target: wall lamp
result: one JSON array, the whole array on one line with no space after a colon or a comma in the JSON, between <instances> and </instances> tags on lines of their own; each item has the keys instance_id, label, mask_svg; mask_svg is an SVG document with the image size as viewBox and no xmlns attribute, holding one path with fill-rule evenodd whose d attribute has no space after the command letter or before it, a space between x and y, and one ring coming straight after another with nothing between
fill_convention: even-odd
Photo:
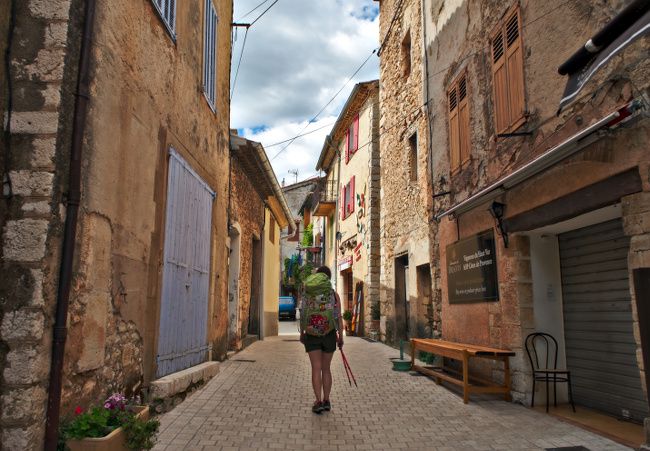
<instances>
[{"instance_id":1,"label":"wall lamp","mask_svg":"<svg viewBox=\"0 0 650 451\"><path fill-rule=\"evenodd\" d=\"M503 219L505 212L506 205L500 202L494 201L491 205L489 209L490 214L492 215L496 222L499 232L502 236L505 248L508 248L508 236L507 231L503 223Z\"/></svg>"}]
</instances>

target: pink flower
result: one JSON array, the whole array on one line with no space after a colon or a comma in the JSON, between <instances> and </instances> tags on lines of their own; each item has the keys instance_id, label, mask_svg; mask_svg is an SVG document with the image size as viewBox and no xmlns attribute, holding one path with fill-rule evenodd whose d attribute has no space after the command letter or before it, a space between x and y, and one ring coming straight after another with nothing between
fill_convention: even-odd
<instances>
[{"instance_id":1,"label":"pink flower","mask_svg":"<svg viewBox=\"0 0 650 451\"><path fill-rule=\"evenodd\" d=\"M77 406L74 411L75 416L77 416L83 413L83 411L82 407L78 406Z\"/></svg>"}]
</instances>

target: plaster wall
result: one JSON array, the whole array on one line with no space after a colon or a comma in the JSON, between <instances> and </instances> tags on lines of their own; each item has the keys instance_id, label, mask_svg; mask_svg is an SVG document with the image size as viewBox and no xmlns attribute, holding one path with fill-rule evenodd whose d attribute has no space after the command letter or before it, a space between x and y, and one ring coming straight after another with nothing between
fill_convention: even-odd
<instances>
[{"instance_id":1,"label":"plaster wall","mask_svg":"<svg viewBox=\"0 0 650 451\"><path fill-rule=\"evenodd\" d=\"M211 109L202 93L203 43L203 0L178 3L175 40L170 36L150 1L99 0L97 6L91 75L91 97L84 151L82 212L80 219L78 258L71 298L69 335L66 354L63 413L75 405L97 401L109 391L136 392L153 380L159 330L159 310L167 183L168 149L173 147L217 194L212 211L212 228L210 232L211 264L208 319L208 339L217 357L224 353L227 328L227 263L226 245L227 235L230 27L233 2L215 2L219 18L218 31L216 113Z\"/></svg>"},{"instance_id":2,"label":"plaster wall","mask_svg":"<svg viewBox=\"0 0 650 451\"><path fill-rule=\"evenodd\" d=\"M281 271L280 248L280 229L277 221L272 222L275 230L271 231L271 212L267 207L265 213L264 246L263 257L264 255L263 274L263 337L274 336L278 335L278 324L280 285ZM274 241L270 240L273 235Z\"/></svg>"},{"instance_id":3,"label":"plaster wall","mask_svg":"<svg viewBox=\"0 0 650 451\"><path fill-rule=\"evenodd\" d=\"M359 106L359 118L358 149L346 162L344 157L340 160L339 177L339 197L338 210L339 220L338 229L340 236L337 257L339 261L345 258L352 258L352 266L354 297L355 303L358 298L356 287L359 282L363 282L364 315L368 317L369 309L369 281L370 263L369 252L375 231L371 221L370 212L371 204L377 201L372 198L371 185L371 177L376 129L374 122L377 98L376 94L368 97L366 101ZM342 196L344 186L351 181L353 176L355 180L354 193L354 211L343 218L340 212L344 200ZM345 306L347 297L345 291L346 287L336 265L337 279L336 288ZM338 145L338 155L345 155L347 144L343 136ZM341 124L341 130L346 130L352 123L354 115L350 115L350 121Z\"/></svg>"}]
</instances>

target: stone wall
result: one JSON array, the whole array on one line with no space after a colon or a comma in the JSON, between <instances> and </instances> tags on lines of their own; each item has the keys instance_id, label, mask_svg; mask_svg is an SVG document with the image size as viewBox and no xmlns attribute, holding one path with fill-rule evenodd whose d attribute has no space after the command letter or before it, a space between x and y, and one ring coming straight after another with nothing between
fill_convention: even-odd
<instances>
[{"instance_id":1,"label":"stone wall","mask_svg":"<svg viewBox=\"0 0 650 451\"><path fill-rule=\"evenodd\" d=\"M231 193L230 218L231 224L237 224L240 231L240 242L238 296L238 324L237 331L230 331L230 339L229 348L239 350L242 346L242 339L246 337L248 329L251 294L253 239L264 240L265 207L252 182L245 173L240 163L234 154L231 164Z\"/></svg>"},{"instance_id":2,"label":"stone wall","mask_svg":"<svg viewBox=\"0 0 650 451\"><path fill-rule=\"evenodd\" d=\"M7 174L11 183L11 194L0 199L0 216L2 256L0 286L0 367L1 371L0 426L0 442L3 449L40 449L43 439L51 349L51 330L56 293L64 207L64 199L59 187L66 185L73 98L69 94L77 76L75 63L78 50L79 22L68 18L83 16L79 1L60 0L49 2L31 0L16 3L15 20L10 51L11 72L0 77L3 81L3 123L11 117L9 127L3 139L3 176ZM2 8L2 52L6 50L11 2L4 2ZM11 93L7 89L9 76L12 84ZM8 110L10 97L13 109Z\"/></svg>"},{"instance_id":3,"label":"stone wall","mask_svg":"<svg viewBox=\"0 0 650 451\"><path fill-rule=\"evenodd\" d=\"M423 84L425 77L423 70L422 19L420 2L415 0L387 0L380 3L380 40L383 44L380 57L380 117L381 203L381 263L380 289L382 324L382 332L388 342L394 343L399 339L396 335L395 312L395 257L407 254L409 259L408 284L412 316L409 320L420 335L433 336L438 328L433 316L425 313L439 310L439 297L435 286L431 297L418 297L415 267L432 262L429 252L429 223L431 191L428 171L429 159L427 154L429 133L424 105ZM415 133L417 137L417 180L410 180L410 139ZM410 39L410 73L405 76L406 45ZM428 306L433 302L437 303L434 309ZM388 30L392 25L391 33L387 36ZM401 3L400 10L394 10Z\"/></svg>"}]
</instances>

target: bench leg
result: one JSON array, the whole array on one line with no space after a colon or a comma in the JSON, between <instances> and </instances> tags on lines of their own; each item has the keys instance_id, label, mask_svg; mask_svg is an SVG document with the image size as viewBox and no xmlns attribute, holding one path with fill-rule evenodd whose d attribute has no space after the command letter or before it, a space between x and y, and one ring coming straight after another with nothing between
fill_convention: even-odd
<instances>
[{"instance_id":1,"label":"bench leg","mask_svg":"<svg viewBox=\"0 0 650 451\"><path fill-rule=\"evenodd\" d=\"M467 351L463 351L463 358L462 362L463 368L463 400L466 405L469 401L469 363L468 365L469 357Z\"/></svg>"},{"instance_id":2,"label":"bench leg","mask_svg":"<svg viewBox=\"0 0 650 451\"><path fill-rule=\"evenodd\" d=\"M411 369L413 369L415 362L415 351L416 353L415 346L415 342L413 341L411 341L411 347L410 345L411 351Z\"/></svg>"},{"instance_id":3,"label":"bench leg","mask_svg":"<svg viewBox=\"0 0 650 451\"><path fill-rule=\"evenodd\" d=\"M504 384L506 389L507 389L506 393L504 393L504 400L510 402L511 400L511 383L509 363L509 357L505 356L504 358L503 356L504 368Z\"/></svg>"}]
</instances>

